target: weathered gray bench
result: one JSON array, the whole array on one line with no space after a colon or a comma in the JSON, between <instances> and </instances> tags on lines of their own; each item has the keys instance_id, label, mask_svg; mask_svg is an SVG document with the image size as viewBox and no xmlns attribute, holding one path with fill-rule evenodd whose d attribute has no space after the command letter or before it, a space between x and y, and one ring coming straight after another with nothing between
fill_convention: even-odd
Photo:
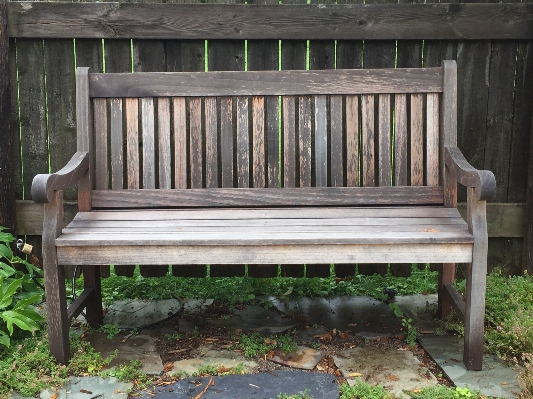
<instances>
[{"instance_id":1,"label":"weathered gray bench","mask_svg":"<svg viewBox=\"0 0 533 399\"><path fill-rule=\"evenodd\" d=\"M77 152L63 170L53 174L36 176L31 190L35 202L44 203L43 258L51 351L59 363L69 361L69 320L85 309L89 320L102 320L99 265L187 265L258 265L430 263L439 264L439 310L445 316L454 308L465 323L464 361L468 369L481 369L482 359L487 240L485 206L496 190L493 173L472 168L456 146L457 74L455 61L445 61L440 68L302 71L100 74L79 67L77 71ZM83 265L85 288L83 293L67 310L63 265ZM77 184L79 213L65 229L62 225L62 190ZM455 263L469 263L466 303L453 287ZM463 221L457 210L457 181L468 188L468 221Z\"/></svg>"}]
</instances>

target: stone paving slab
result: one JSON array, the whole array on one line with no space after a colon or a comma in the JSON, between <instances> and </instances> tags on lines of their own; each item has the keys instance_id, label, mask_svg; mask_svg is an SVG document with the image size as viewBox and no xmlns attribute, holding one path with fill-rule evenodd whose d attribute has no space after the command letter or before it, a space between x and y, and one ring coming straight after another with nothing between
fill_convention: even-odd
<instances>
[{"instance_id":1,"label":"stone paving slab","mask_svg":"<svg viewBox=\"0 0 533 399\"><path fill-rule=\"evenodd\" d=\"M335 363L342 373L344 377L348 378L348 383L352 385L356 382L355 376L372 385L383 385L387 390L396 394L401 394L404 390L408 390L430 386L437 384L437 380L429 371L410 351L400 350L394 348L386 350L371 346L365 346L342 351L342 356L337 355L333 357Z\"/></svg>"},{"instance_id":2,"label":"stone paving slab","mask_svg":"<svg viewBox=\"0 0 533 399\"><path fill-rule=\"evenodd\" d=\"M272 374L264 372L257 374L237 375L217 377L208 377L187 379L182 380L170 385L157 387L149 392L159 399L190 399L198 396L205 390L200 399L234 399L238 398L247 399L277 399L279 394L295 395L301 394L305 391L314 399L334 399L339 397L339 385L334 382L335 377L329 374L324 374L299 371L287 371L277 370ZM153 399L152 395L145 393L140 399ZM207 387L211 378L214 384Z\"/></svg>"},{"instance_id":3,"label":"stone paving slab","mask_svg":"<svg viewBox=\"0 0 533 399\"><path fill-rule=\"evenodd\" d=\"M104 399L127 399L129 390L133 389L133 384L121 382L113 377L108 378L94 377L72 377L61 389L55 390L44 390L40 395L40 399L49 399L56 394L58 395L53 399L91 399L95 398Z\"/></svg>"},{"instance_id":4,"label":"stone paving slab","mask_svg":"<svg viewBox=\"0 0 533 399\"><path fill-rule=\"evenodd\" d=\"M198 356L191 359L184 359L173 363L174 367L172 372L169 374L174 374L182 372L191 375L198 373L201 366L211 366L227 368L233 368L242 363L245 372L249 373L257 369L258 365L255 361L248 359L236 352L224 350L215 350L211 344L198 348Z\"/></svg>"},{"instance_id":5,"label":"stone paving slab","mask_svg":"<svg viewBox=\"0 0 533 399\"><path fill-rule=\"evenodd\" d=\"M139 360L142 364L142 371L149 375L160 375L163 371L163 365L160 357L157 352L155 344L156 342L155 338L145 334L133 334L127 338L122 334L117 335L110 339L104 332L90 332L85 338L93 347L97 352L101 353L102 357L106 358L113 354L118 349L118 355L110 364L110 368L124 363L128 363L132 360Z\"/></svg>"},{"instance_id":6,"label":"stone paving slab","mask_svg":"<svg viewBox=\"0 0 533 399\"><path fill-rule=\"evenodd\" d=\"M258 332L266 335L279 334L296 327L297 323L288 319L284 319L279 313L269 310L257 305L245 306L242 310L237 309L231 316L221 319L209 319L208 324L215 327L234 328L238 328L244 331L251 332Z\"/></svg>"},{"instance_id":7,"label":"stone paving slab","mask_svg":"<svg viewBox=\"0 0 533 399\"><path fill-rule=\"evenodd\" d=\"M463 353L463 339L455 336L425 336L420 339L421 344L433 359L443 370L447 377L453 381L454 385L461 387L467 387L473 390L478 390L484 395L510 399L515 398L514 393L520 392L520 389L517 378L519 373L519 369L513 369L505 365L501 359L493 355L485 355L481 371L468 371L465 367L462 361Z\"/></svg>"},{"instance_id":8,"label":"stone paving slab","mask_svg":"<svg viewBox=\"0 0 533 399\"><path fill-rule=\"evenodd\" d=\"M116 324L122 329L127 329L142 328L156 323L166 319L181 310L182 306L181 302L177 299L159 300L158 301L152 300L143 301L137 300L129 300L117 301L110 305L102 323L105 324Z\"/></svg>"}]
</instances>

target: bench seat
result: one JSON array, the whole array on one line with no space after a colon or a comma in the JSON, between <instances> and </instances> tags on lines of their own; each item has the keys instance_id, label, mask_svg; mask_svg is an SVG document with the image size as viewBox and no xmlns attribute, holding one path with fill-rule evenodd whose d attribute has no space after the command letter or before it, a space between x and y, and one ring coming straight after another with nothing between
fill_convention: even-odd
<instances>
[{"instance_id":1,"label":"bench seat","mask_svg":"<svg viewBox=\"0 0 533 399\"><path fill-rule=\"evenodd\" d=\"M428 207L310 207L305 208L271 209L272 208L177 210L132 210L80 212L56 240L59 262L65 265L90 264L172 264L207 264L215 261L220 264L243 263L278 263L282 251L284 263L329 263L341 262L360 263L383 262L418 262L422 259L429 263L454 262L471 262L474 238L456 208ZM117 260L117 251L122 254Z\"/></svg>"}]
</instances>

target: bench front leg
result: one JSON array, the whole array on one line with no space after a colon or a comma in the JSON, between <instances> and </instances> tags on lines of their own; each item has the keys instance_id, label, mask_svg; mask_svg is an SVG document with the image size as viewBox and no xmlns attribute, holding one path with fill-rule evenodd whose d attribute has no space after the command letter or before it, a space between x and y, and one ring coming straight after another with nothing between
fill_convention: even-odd
<instances>
[{"instance_id":1,"label":"bench front leg","mask_svg":"<svg viewBox=\"0 0 533 399\"><path fill-rule=\"evenodd\" d=\"M466 289L466 301L464 322L465 328L465 336L463 360L466 367L470 370L482 370L484 335L485 300L487 265L488 241L486 214L486 201L478 199L474 188L470 187L467 190L468 211L467 218L469 230L474 235L473 258L472 263L468 265L468 269L466 275L467 280Z\"/></svg>"},{"instance_id":2,"label":"bench front leg","mask_svg":"<svg viewBox=\"0 0 533 399\"><path fill-rule=\"evenodd\" d=\"M65 283L64 268L58 265L57 254L55 239L60 235L63 221L63 208L62 191L54 191L50 198L50 202L44 204L44 219L42 241L42 249L47 318L48 330L48 335L51 353L58 363L66 365L70 358L69 331L69 319L67 313Z\"/></svg>"}]
</instances>

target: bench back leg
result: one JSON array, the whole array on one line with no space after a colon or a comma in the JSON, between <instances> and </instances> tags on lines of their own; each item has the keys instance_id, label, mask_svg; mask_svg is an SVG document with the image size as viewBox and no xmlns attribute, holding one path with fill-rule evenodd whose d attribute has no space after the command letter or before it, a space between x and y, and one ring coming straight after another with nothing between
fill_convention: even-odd
<instances>
[{"instance_id":1,"label":"bench back leg","mask_svg":"<svg viewBox=\"0 0 533 399\"><path fill-rule=\"evenodd\" d=\"M97 328L101 327L103 316L102 298L101 289L101 283L100 266L84 266L83 270L84 282L84 290L91 289L91 295L85 304L86 320L92 328Z\"/></svg>"},{"instance_id":2,"label":"bench back leg","mask_svg":"<svg viewBox=\"0 0 533 399\"><path fill-rule=\"evenodd\" d=\"M44 204L44 221L42 241L43 243L43 262L48 332L51 353L58 363L66 365L70 358L69 333L69 321L67 313L64 268L58 266L55 242L56 237L60 234L63 221L62 191L56 191L51 202Z\"/></svg>"},{"instance_id":3,"label":"bench back leg","mask_svg":"<svg viewBox=\"0 0 533 399\"><path fill-rule=\"evenodd\" d=\"M452 301L450 297L445 293L445 285L453 285L455 278L455 263L445 263L438 265L438 273L438 316L442 319L444 319L450 315L452 311Z\"/></svg>"}]
</instances>

